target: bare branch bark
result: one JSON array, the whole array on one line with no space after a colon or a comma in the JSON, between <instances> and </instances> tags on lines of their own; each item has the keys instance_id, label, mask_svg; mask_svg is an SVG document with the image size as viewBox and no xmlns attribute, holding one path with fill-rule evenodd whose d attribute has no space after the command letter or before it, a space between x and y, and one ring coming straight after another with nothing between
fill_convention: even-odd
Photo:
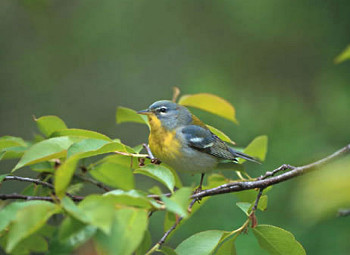
<instances>
[{"instance_id":1,"label":"bare branch bark","mask_svg":"<svg viewBox=\"0 0 350 255\"><path fill-rule=\"evenodd\" d=\"M320 160L304 166L296 167L291 166L285 164L274 170L268 172L254 181L240 182L235 182L226 184L210 189L204 190L195 194L190 197L193 199L199 199L203 197L210 196L227 193L236 192L249 189L264 188L291 179L300 175L305 174L314 170L325 164L330 162L339 157L345 154L350 152L350 143L348 145L334 153ZM28 177L9 176L4 177L4 181L14 180L30 182L48 187L53 189L53 185L49 183L36 179L26 178ZM69 195L74 201L78 201L82 200L82 197L74 196L70 194ZM275 176L274 175L279 172L288 169L292 169L291 171ZM160 195L148 195L148 197L160 200ZM11 198L7 198L7 195L1 195L0 199L16 199L13 195ZM47 197L31 197L30 199L42 200L40 198L47 199ZM18 197L17 199L26 199L26 197L21 197L21 195L17 195ZM171 192L163 195L167 196L171 196Z\"/></svg>"},{"instance_id":2,"label":"bare branch bark","mask_svg":"<svg viewBox=\"0 0 350 255\"><path fill-rule=\"evenodd\" d=\"M14 176L7 176L2 180L5 181L18 181L34 183L34 184L44 186L49 188L54 191L54 185L53 185L50 183L36 179L26 177ZM65 193L66 195L74 200L74 195L73 195L69 193ZM41 199L36 199L39 200ZM19 199L21 199L20 197ZM33 198L32 200L34 200Z\"/></svg>"},{"instance_id":3,"label":"bare branch bark","mask_svg":"<svg viewBox=\"0 0 350 255\"><path fill-rule=\"evenodd\" d=\"M0 200L10 200L14 199L27 200L39 200L53 202L57 201L57 199L53 197L47 196L29 196L13 193L15 194L0 194ZM84 199L84 197L78 196L73 196L71 197L73 201L78 202Z\"/></svg>"},{"instance_id":4,"label":"bare branch bark","mask_svg":"<svg viewBox=\"0 0 350 255\"><path fill-rule=\"evenodd\" d=\"M189 207L192 208L193 204L198 200L204 197L227 193L229 193L258 188L259 190L258 194L251 212L248 219L252 222L253 229L257 224L257 220L255 214L255 212L257 209L259 201L265 188L272 185L277 184L312 171L333 160L345 154L350 152L350 144L332 154L320 160L304 166L296 167L289 165L285 164L274 170L266 172L266 173L258 178L254 181L241 182L237 182L225 184L217 187L199 192L192 195L191 198L193 199ZM177 221L147 253L147 255L151 254L157 250L164 243L166 239L170 234L177 226L183 218L181 217ZM339 211L339 216L350 215L350 210ZM274 175L282 171L288 170L291 169L291 171L275 176ZM160 199L160 196L154 195L148 195L155 199ZM163 194L169 196L172 194Z\"/></svg>"},{"instance_id":5,"label":"bare branch bark","mask_svg":"<svg viewBox=\"0 0 350 255\"><path fill-rule=\"evenodd\" d=\"M54 186L50 183L42 181L38 179L28 178L29 177L12 176L7 176L2 180L5 181L10 181L12 180L25 182L29 182L33 183L37 185L41 185L49 188L53 190L54 188Z\"/></svg>"},{"instance_id":6,"label":"bare branch bark","mask_svg":"<svg viewBox=\"0 0 350 255\"><path fill-rule=\"evenodd\" d=\"M75 174L74 176L80 179L85 182L88 182L98 187L99 188L100 188L107 192L111 190L111 189L102 183L97 181L93 179L88 177L81 174Z\"/></svg>"},{"instance_id":7,"label":"bare branch bark","mask_svg":"<svg viewBox=\"0 0 350 255\"><path fill-rule=\"evenodd\" d=\"M183 219L183 217L180 217L180 218L176 220L176 222L172 225L168 231L166 231L159 241L145 254L148 255L149 255L156 251L156 250L160 248L160 246L164 243L166 239L171 233L171 232L175 230L175 229ZM189 212L190 211L197 200L198 199L193 199L190 204L188 208Z\"/></svg>"},{"instance_id":8,"label":"bare branch bark","mask_svg":"<svg viewBox=\"0 0 350 255\"><path fill-rule=\"evenodd\" d=\"M339 210L338 211L338 216L341 217L349 216L350 214L350 209L341 209Z\"/></svg>"},{"instance_id":9,"label":"bare branch bark","mask_svg":"<svg viewBox=\"0 0 350 255\"><path fill-rule=\"evenodd\" d=\"M288 165L284 165L274 170L270 172L272 173L267 172L263 177L254 181L239 182L235 182L226 184L210 189L204 190L195 194L190 197L199 199L203 197L216 195L220 194L236 192L244 190L254 189L259 188L263 188L283 182L293 178L310 172L324 165L345 154L350 152L350 143L348 145L332 154L320 160L307 165L297 167L293 167ZM292 170L274 177L268 178L266 177L274 175L273 174L286 169L287 168L292 169Z\"/></svg>"}]
</instances>

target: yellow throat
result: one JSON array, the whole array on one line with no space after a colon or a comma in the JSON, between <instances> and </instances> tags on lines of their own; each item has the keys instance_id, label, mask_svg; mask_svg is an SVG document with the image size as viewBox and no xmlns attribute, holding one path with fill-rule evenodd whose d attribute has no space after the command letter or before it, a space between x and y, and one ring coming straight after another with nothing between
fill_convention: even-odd
<instances>
[{"instance_id":1,"label":"yellow throat","mask_svg":"<svg viewBox=\"0 0 350 255\"><path fill-rule=\"evenodd\" d=\"M170 131L161 126L161 121L153 114L147 115L149 122L150 126L149 145L152 152L156 157L162 161L167 162L167 160L171 160L175 158L179 155L180 144L176 138L176 131L174 130Z\"/></svg>"}]
</instances>

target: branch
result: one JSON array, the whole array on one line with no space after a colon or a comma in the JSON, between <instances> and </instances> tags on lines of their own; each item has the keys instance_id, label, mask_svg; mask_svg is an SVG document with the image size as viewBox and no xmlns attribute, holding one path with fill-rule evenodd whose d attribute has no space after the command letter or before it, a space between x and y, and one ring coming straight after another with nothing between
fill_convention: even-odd
<instances>
[{"instance_id":1,"label":"branch","mask_svg":"<svg viewBox=\"0 0 350 255\"><path fill-rule=\"evenodd\" d=\"M100 188L107 192L111 190L111 189L102 183L95 180L86 176L79 174L75 174L74 176L82 180L83 181L88 182L94 185L95 185Z\"/></svg>"},{"instance_id":2,"label":"branch","mask_svg":"<svg viewBox=\"0 0 350 255\"><path fill-rule=\"evenodd\" d=\"M50 183L42 181L38 179L34 179L26 177L14 176L7 176L2 180L5 181L9 181L13 180L17 181L28 182L35 183L33 184L45 186L53 190L54 190L54 186Z\"/></svg>"},{"instance_id":3,"label":"branch","mask_svg":"<svg viewBox=\"0 0 350 255\"><path fill-rule=\"evenodd\" d=\"M264 188L260 188L262 189L259 189L259 191L257 195L257 197L255 201L254 205L252 209L252 212L255 212L257 210L258 206L258 204L262 195Z\"/></svg>"},{"instance_id":4,"label":"branch","mask_svg":"<svg viewBox=\"0 0 350 255\"><path fill-rule=\"evenodd\" d=\"M249 218L251 222L251 227L254 228L258 225L257 219L255 215L255 213L258 207L258 204L262 195L264 188L260 188L258 193L253 207L250 214L249 213Z\"/></svg>"},{"instance_id":5,"label":"branch","mask_svg":"<svg viewBox=\"0 0 350 255\"><path fill-rule=\"evenodd\" d=\"M162 163L161 162L159 159L155 158L148 145L144 143L145 144L142 144L145 149L146 149L148 155L147 159L148 157L151 161L151 163L158 164Z\"/></svg>"},{"instance_id":6,"label":"branch","mask_svg":"<svg viewBox=\"0 0 350 255\"><path fill-rule=\"evenodd\" d=\"M350 143L348 145L334 153L320 160L307 165L302 166L298 167L294 167L287 165L283 165L276 169L271 172L268 172L263 176L254 181L239 182L235 182L226 184L210 189L204 190L195 194L190 197L198 199L208 196L211 196L220 194L236 192L244 190L254 189L259 188L259 189L263 188L286 181L293 178L310 172L317 169L325 164L330 162L339 157L350 152ZM269 178L266 177L272 176L276 173L286 169L292 169L291 171Z\"/></svg>"},{"instance_id":7,"label":"branch","mask_svg":"<svg viewBox=\"0 0 350 255\"><path fill-rule=\"evenodd\" d=\"M37 185L41 185L49 188L54 191L54 186L50 183L43 181L42 181L39 179L34 179L26 177L14 176L7 176L2 180L5 181L10 181L14 180L17 181L28 182L33 183ZM75 198L75 196L69 193L64 193L68 196L74 200ZM39 200L41 199L37 199L35 200Z\"/></svg>"},{"instance_id":8,"label":"branch","mask_svg":"<svg viewBox=\"0 0 350 255\"><path fill-rule=\"evenodd\" d=\"M193 199L189 207L189 211L196 201L204 197L227 193L236 192L251 189L259 189L255 202L248 219L245 223L238 231L243 231L249 222L250 220L252 224L253 229L257 224L255 213L257 209L259 201L265 188L272 185L277 184L312 171L333 160L345 154L350 152L350 143L348 145L334 153L320 160L304 166L296 167L285 164L274 170L266 172L266 173L258 178L254 181L228 183L214 188L201 191L192 195L191 198ZM181 221L184 217L180 217L175 223L147 253L146 255L151 254L159 249L166 239ZM339 211L340 216L350 215L350 209L348 210ZM273 176L279 172L283 171L291 169L291 171L275 176ZM159 199L159 195L148 195L149 198ZM168 196L172 194L164 194Z\"/></svg>"},{"instance_id":9,"label":"branch","mask_svg":"<svg viewBox=\"0 0 350 255\"><path fill-rule=\"evenodd\" d=\"M338 216L341 217L349 216L350 214L350 209L341 209L339 210L338 211Z\"/></svg>"},{"instance_id":10,"label":"branch","mask_svg":"<svg viewBox=\"0 0 350 255\"><path fill-rule=\"evenodd\" d=\"M160 246L164 243L166 239L171 233L179 224L183 219L183 217L180 217L170 228L167 232L165 232L161 239L146 253L146 255L150 255L151 254L160 248ZM190 212L193 206L197 200L198 199L193 199L190 204L188 208L188 209Z\"/></svg>"},{"instance_id":11,"label":"branch","mask_svg":"<svg viewBox=\"0 0 350 255\"><path fill-rule=\"evenodd\" d=\"M47 196L27 196L19 194L13 193L15 194L0 194L0 200L9 200L13 199L32 200L39 200L53 202L57 201L57 199L53 197ZM78 196L73 196L71 197L73 201L78 202L84 199L84 197Z\"/></svg>"}]
</instances>

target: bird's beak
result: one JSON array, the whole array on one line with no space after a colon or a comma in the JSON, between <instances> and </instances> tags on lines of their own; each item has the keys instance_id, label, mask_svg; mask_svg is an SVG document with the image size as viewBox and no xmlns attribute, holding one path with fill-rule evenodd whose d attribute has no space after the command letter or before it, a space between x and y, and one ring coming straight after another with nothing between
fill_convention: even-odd
<instances>
[{"instance_id":1,"label":"bird's beak","mask_svg":"<svg viewBox=\"0 0 350 255\"><path fill-rule=\"evenodd\" d=\"M144 115L149 115L153 113L148 109L146 109L144 110L139 111L136 113Z\"/></svg>"}]
</instances>

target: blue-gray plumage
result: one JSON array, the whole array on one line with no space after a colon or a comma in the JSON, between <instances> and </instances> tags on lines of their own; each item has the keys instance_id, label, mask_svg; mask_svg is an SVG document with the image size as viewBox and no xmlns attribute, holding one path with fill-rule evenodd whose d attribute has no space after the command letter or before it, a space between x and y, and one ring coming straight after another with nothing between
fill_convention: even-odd
<instances>
[{"instance_id":1,"label":"blue-gray plumage","mask_svg":"<svg viewBox=\"0 0 350 255\"><path fill-rule=\"evenodd\" d=\"M229 160L233 160L231 161L237 162L237 157L252 161L259 163L252 157L248 155L241 152L235 150L230 147L217 136L208 129L206 129L200 126L190 125L183 128L182 131L186 138L190 147L214 156L220 159Z\"/></svg>"},{"instance_id":2,"label":"blue-gray plumage","mask_svg":"<svg viewBox=\"0 0 350 255\"><path fill-rule=\"evenodd\" d=\"M238 157L258 163L260 163L252 157L243 153L237 151L231 148L217 136L210 131L204 123L203 123L185 107L170 101L164 100L155 102L146 110L138 112L147 115L150 122L151 130L149 141L151 149L157 158L174 168L175 170L196 173L204 173L213 169L221 161L227 160L236 163Z\"/></svg>"}]
</instances>

